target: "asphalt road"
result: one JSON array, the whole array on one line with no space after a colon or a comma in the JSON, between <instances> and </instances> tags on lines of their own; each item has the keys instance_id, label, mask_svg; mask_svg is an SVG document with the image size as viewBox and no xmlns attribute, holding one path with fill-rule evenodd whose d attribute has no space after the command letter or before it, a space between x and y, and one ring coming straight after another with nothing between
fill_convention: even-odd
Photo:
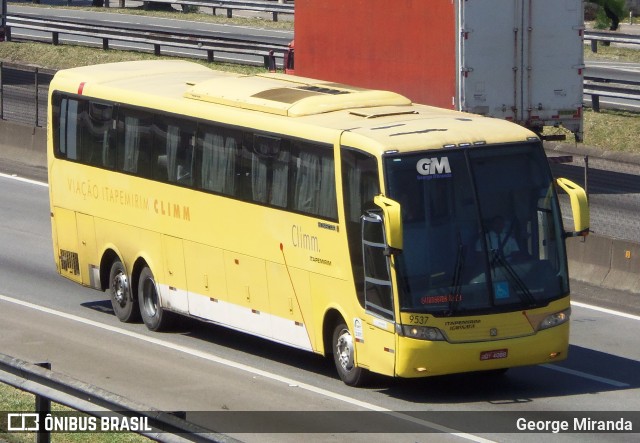
<instances>
[{"instance_id":1,"label":"asphalt road","mask_svg":"<svg viewBox=\"0 0 640 443\"><path fill-rule=\"evenodd\" d=\"M19 180L10 175L19 166L1 161L0 191L0 352L32 362L49 361L57 371L159 409L188 411L187 419L208 421L199 411L338 411L333 433L304 435L306 441L389 441L389 434L339 434L341 420L348 427L353 416L339 411L380 411L393 423L394 429L409 429L413 432L391 436L396 441L540 441L540 434L501 434L491 430L492 416L513 419L510 412L527 417L543 412L559 419L572 411L620 411L620 417L632 418L640 413L640 318L637 308L618 306L627 313L607 311L592 305L576 287L571 323L572 331L569 359L558 364L512 369L500 380L474 374L415 380L378 379L367 389L348 388L337 379L332 363L323 358L221 328L189 320L172 333L153 334L141 324L127 325L117 322L105 294L71 283L55 273L52 254L47 187L41 183ZM560 441L629 441L638 435L585 433L554 436ZM301 435L232 433L244 441L299 441ZM451 425L452 411L486 412L480 417L490 430L468 424L476 415L469 415ZM323 416L317 412L295 417L297 425L312 426ZM276 417L282 430L292 429L286 412ZM428 434L445 425L449 433ZM417 421L410 415L424 412ZM435 412L451 413L443 416Z\"/></svg>"}]
</instances>

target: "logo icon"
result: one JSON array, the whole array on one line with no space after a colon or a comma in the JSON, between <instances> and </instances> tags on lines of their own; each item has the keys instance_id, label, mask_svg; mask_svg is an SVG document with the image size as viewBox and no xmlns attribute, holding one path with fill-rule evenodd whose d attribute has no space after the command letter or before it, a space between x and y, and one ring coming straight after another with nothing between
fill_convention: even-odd
<instances>
[{"instance_id":1,"label":"logo icon","mask_svg":"<svg viewBox=\"0 0 640 443\"><path fill-rule=\"evenodd\" d=\"M8 413L7 416L7 431L17 431L21 432L26 431L39 431L39 413Z\"/></svg>"},{"instance_id":2,"label":"logo icon","mask_svg":"<svg viewBox=\"0 0 640 443\"><path fill-rule=\"evenodd\" d=\"M418 173L424 176L440 176L446 174L451 174L451 170L449 162L448 157L443 157L439 158L423 158L418 161L416 166Z\"/></svg>"}]
</instances>

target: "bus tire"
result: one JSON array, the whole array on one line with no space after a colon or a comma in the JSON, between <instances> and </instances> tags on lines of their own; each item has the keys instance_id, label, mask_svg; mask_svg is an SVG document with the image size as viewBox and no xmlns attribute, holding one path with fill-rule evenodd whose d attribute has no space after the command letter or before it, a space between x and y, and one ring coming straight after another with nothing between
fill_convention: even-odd
<instances>
[{"instance_id":1,"label":"bus tire","mask_svg":"<svg viewBox=\"0 0 640 443\"><path fill-rule=\"evenodd\" d=\"M350 386L361 386L365 384L368 376L368 371L355 365L355 347L352 335L345 323L341 320L337 325L333 333L332 344L334 361L338 374L343 382Z\"/></svg>"},{"instance_id":2,"label":"bus tire","mask_svg":"<svg viewBox=\"0 0 640 443\"><path fill-rule=\"evenodd\" d=\"M120 260L115 260L110 269L109 284L108 289L113 310L117 318L122 322L128 323L140 320L140 312L138 306L138 301L132 295L128 277L124 265Z\"/></svg>"},{"instance_id":3,"label":"bus tire","mask_svg":"<svg viewBox=\"0 0 640 443\"><path fill-rule=\"evenodd\" d=\"M153 274L149 268L145 266L140 273L138 285L138 301L143 322L150 331L162 331L166 330L171 326L172 320L171 313L161 307L159 293Z\"/></svg>"}]
</instances>

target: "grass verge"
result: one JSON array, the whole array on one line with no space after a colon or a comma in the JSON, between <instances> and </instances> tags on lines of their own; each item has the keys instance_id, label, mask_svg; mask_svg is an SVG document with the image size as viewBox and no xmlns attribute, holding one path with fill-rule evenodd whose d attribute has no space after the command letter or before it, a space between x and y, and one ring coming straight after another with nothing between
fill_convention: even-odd
<instances>
[{"instance_id":1,"label":"grass verge","mask_svg":"<svg viewBox=\"0 0 640 443\"><path fill-rule=\"evenodd\" d=\"M57 433L51 433L52 436L51 441L55 443L144 443L151 441L145 437L132 433ZM13 412L34 412L35 396L31 394L1 383L0 384L0 413ZM3 416L0 420L0 442L15 443L32 443L37 440L35 433L19 433L15 432L9 433L7 429L3 429L2 425L6 420ZM74 410L52 402L52 411L69 412Z\"/></svg>"},{"instance_id":2,"label":"grass verge","mask_svg":"<svg viewBox=\"0 0 640 443\"><path fill-rule=\"evenodd\" d=\"M640 145L637 134L640 134L640 113L624 111L601 109L601 112L597 113L588 108L584 110L584 138L583 143L579 143L577 147L584 146L595 147L603 150L632 153L640 153ZM544 135L557 134L562 134L566 135L568 143L573 143L573 135L562 128L545 128Z\"/></svg>"},{"instance_id":3,"label":"grass verge","mask_svg":"<svg viewBox=\"0 0 640 443\"><path fill-rule=\"evenodd\" d=\"M640 63L640 50L625 47L613 46L606 46L600 42L598 45L598 53L592 53L590 45L585 45L584 58L587 61L612 61L619 62Z\"/></svg>"}]
</instances>

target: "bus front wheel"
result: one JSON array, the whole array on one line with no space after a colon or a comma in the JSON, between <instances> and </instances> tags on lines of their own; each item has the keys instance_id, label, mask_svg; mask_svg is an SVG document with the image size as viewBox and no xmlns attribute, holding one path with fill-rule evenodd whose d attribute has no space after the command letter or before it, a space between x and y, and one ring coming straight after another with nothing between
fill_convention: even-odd
<instances>
[{"instance_id":1,"label":"bus front wheel","mask_svg":"<svg viewBox=\"0 0 640 443\"><path fill-rule=\"evenodd\" d=\"M138 286L138 300L140 307L140 312L144 323L149 330L156 331L162 331L168 329L171 324L171 313L164 310L160 304L159 292L152 272L148 267L144 267L140 274Z\"/></svg>"},{"instance_id":2,"label":"bus front wheel","mask_svg":"<svg viewBox=\"0 0 640 443\"><path fill-rule=\"evenodd\" d=\"M117 318L122 322L133 322L139 320L140 316L137 299L133 298L130 290L129 281L124 265L120 260L116 260L111 267L109 281L109 293L113 310Z\"/></svg>"},{"instance_id":3,"label":"bus front wheel","mask_svg":"<svg viewBox=\"0 0 640 443\"><path fill-rule=\"evenodd\" d=\"M346 384L350 386L360 386L365 384L368 373L365 369L356 366L355 361L355 346L352 335L344 322L340 322L334 330L332 343L333 345L333 355L336 368L341 380Z\"/></svg>"}]
</instances>

